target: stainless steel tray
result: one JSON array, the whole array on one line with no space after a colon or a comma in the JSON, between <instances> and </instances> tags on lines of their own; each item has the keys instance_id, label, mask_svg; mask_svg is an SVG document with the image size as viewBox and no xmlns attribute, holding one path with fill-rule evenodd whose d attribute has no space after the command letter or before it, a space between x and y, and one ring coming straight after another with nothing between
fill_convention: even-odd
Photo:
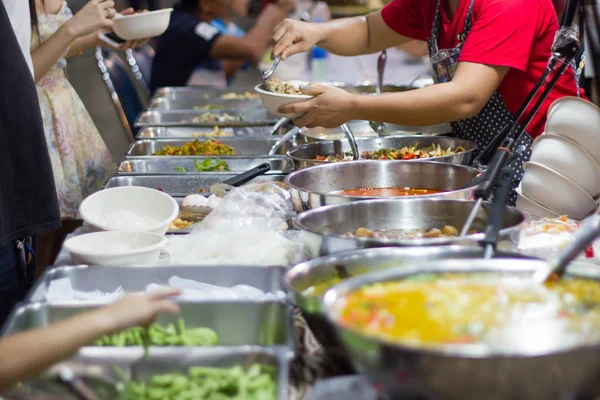
<instances>
[{"instance_id":1,"label":"stainless steel tray","mask_svg":"<svg viewBox=\"0 0 600 400\"><path fill-rule=\"evenodd\" d=\"M280 119L270 114L263 108L255 108L257 109L237 110L216 110L210 111L194 110L172 111L153 110L140 113L135 123L135 127L170 126L206 127L223 126L228 127L273 125ZM192 120L208 112L221 115L226 113L232 116L242 117L241 120L197 122Z\"/></svg>"},{"instance_id":2,"label":"stainless steel tray","mask_svg":"<svg viewBox=\"0 0 600 400\"><path fill-rule=\"evenodd\" d=\"M213 132L213 128L201 127L196 128L190 127L148 127L140 130L135 138L140 139L171 138L207 138L209 133ZM289 128L283 127L279 128L277 131L273 132L273 126L257 126L253 127L226 127L221 130L233 134L229 137L262 137L274 135L282 135L286 133ZM220 140L228 137L226 136L215 137Z\"/></svg>"},{"instance_id":3,"label":"stainless steel tray","mask_svg":"<svg viewBox=\"0 0 600 400\"><path fill-rule=\"evenodd\" d=\"M294 347L293 318L291 306L281 301L182 301L178 303L181 312L176 315L160 314L154 322L164 326L170 323L175 324L178 318L182 318L187 328L195 328L204 327L212 329L216 332L219 338L218 346L255 346L279 348L284 348L293 352ZM14 334L37 328L41 328L83 312L98 308L100 305L55 305L44 303L30 303L21 306L14 310L3 329L3 336ZM126 348L122 347L102 347L102 352L122 353L126 351L133 352L144 352L140 346ZM173 347L153 347L150 354L155 353L175 350ZM178 347L178 349L187 351L186 348Z\"/></svg>"},{"instance_id":4,"label":"stainless steel tray","mask_svg":"<svg viewBox=\"0 0 600 400\"><path fill-rule=\"evenodd\" d=\"M255 287L266 293L269 292L274 293L279 290L287 292L287 286L283 283L287 268L278 266L204 266L200 267L178 266L132 267L127 266L117 267L79 266L67 266L47 269L29 293L26 302L45 302L47 291L51 281L63 278L69 278L73 289L81 291L90 291L99 290L105 292L112 292L120 286L126 291L135 291L144 290L149 283L167 284L168 279L174 276L220 286L231 287L240 284L244 284Z\"/></svg>"},{"instance_id":5,"label":"stainless steel tray","mask_svg":"<svg viewBox=\"0 0 600 400\"><path fill-rule=\"evenodd\" d=\"M189 157L180 158L172 157L155 157L147 159L130 159L121 162L117 169L117 174L121 176L132 175L150 174L157 175L169 175L180 174L189 175L208 172L195 172L195 161L201 162L205 159L209 158L213 160L217 158L227 162L230 171L242 172L255 167L263 163L270 163L272 172L276 171L282 173L293 171L294 167L292 162L289 158L282 156L278 157L257 157L253 158L231 157L197 157L196 159ZM190 172L179 172L177 168L183 168Z\"/></svg>"},{"instance_id":6,"label":"stainless steel tray","mask_svg":"<svg viewBox=\"0 0 600 400\"><path fill-rule=\"evenodd\" d=\"M217 110L222 109L237 110L241 110L259 108L263 107L259 98L251 99L221 99L219 95L207 98L185 98L181 99L163 98L156 98L151 101L149 109L163 110L167 111L172 110Z\"/></svg>"},{"instance_id":7,"label":"stainless steel tray","mask_svg":"<svg viewBox=\"0 0 600 400\"><path fill-rule=\"evenodd\" d=\"M280 138L273 136L274 137L256 138L219 138L218 141L224 144L232 146L235 150L238 156L257 156L261 155L266 156L272 147ZM147 139L134 141L125 155L128 158L155 157L168 157L166 156L153 156L153 153L161 150L166 146L181 146L189 142L190 139ZM290 142L286 142L278 149L277 154L284 155L292 146ZM199 156L174 156L178 158L187 157L197 158Z\"/></svg>"},{"instance_id":8,"label":"stainless steel tray","mask_svg":"<svg viewBox=\"0 0 600 400\"><path fill-rule=\"evenodd\" d=\"M189 175L184 174L174 175L146 175L116 176L111 178L106 185L105 188L128 186L138 186L161 190L174 197L184 197L191 194L210 193L210 186L216 183L220 183L237 175L236 173L220 172L210 172L208 173L200 173ZM269 181L283 181L286 175L275 174L273 175L265 175L254 178L250 183Z\"/></svg>"},{"instance_id":9,"label":"stainless steel tray","mask_svg":"<svg viewBox=\"0 0 600 400\"><path fill-rule=\"evenodd\" d=\"M159 98L165 98L173 100L186 100L190 99L205 100L226 100L221 97L231 94L243 95L248 93L255 97L253 98L258 100L258 96L252 87L238 89L234 90L226 89L217 89L209 87L202 87L198 86L196 87L166 87L157 89L152 98L153 101ZM240 99L237 101L246 101L249 99Z\"/></svg>"},{"instance_id":10,"label":"stainless steel tray","mask_svg":"<svg viewBox=\"0 0 600 400\"><path fill-rule=\"evenodd\" d=\"M244 349L190 349L184 353L176 354L167 354L146 359L141 355L132 357L126 354L99 354L89 355L85 352L55 366L48 371L49 376L58 374L61 369L66 367L85 380L95 392L100 393L99 389L107 393L107 385L114 386L119 380L115 367L119 368L125 379L144 381L150 379L153 375L177 372L185 373L189 367L200 366L229 368L235 366L240 366L246 369L257 363L275 367L275 379L277 383L277 399L282 400L287 400L289 396L289 362L285 355L273 350L256 348L252 347ZM112 388L113 393L98 397L103 400L113 400L117 398L116 394Z\"/></svg>"}]
</instances>

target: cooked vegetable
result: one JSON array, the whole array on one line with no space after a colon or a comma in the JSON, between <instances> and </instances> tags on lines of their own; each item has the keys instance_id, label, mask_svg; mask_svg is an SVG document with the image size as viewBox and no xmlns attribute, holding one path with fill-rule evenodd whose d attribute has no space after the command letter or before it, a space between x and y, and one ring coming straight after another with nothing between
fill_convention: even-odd
<instances>
[{"instance_id":1,"label":"cooked vegetable","mask_svg":"<svg viewBox=\"0 0 600 400\"><path fill-rule=\"evenodd\" d=\"M440 229L436 228L424 229L405 229L401 230L397 229L393 230L373 230L363 227L358 228L355 232L349 232L344 234L343 236L352 237L394 239L406 239L433 238L454 237L458 236L459 232L454 226L446 225ZM469 235L477 233L475 229L468 232Z\"/></svg>"},{"instance_id":2,"label":"cooked vegetable","mask_svg":"<svg viewBox=\"0 0 600 400\"><path fill-rule=\"evenodd\" d=\"M436 144L420 149L418 143L412 146L406 146L398 149L392 148L385 148L373 151L365 151L361 153L361 159L382 160L400 160L425 159L435 157L440 157L458 154L466 151L461 145L454 149L450 147L446 149L442 149L440 145ZM317 155L315 159L319 161L337 162L340 161L352 161L352 152L348 152L325 156Z\"/></svg>"},{"instance_id":3,"label":"cooked vegetable","mask_svg":"<svg viewBox=\"0 0 600 400\"><path fill-rule=\"evenodd\" d=\"M196 172L204 172L225 171L229 171L229 168L227 162L219 159L214 160L210 159L206 159L201 162L197 158L194 162ZM176 166L175 168L177 172L189 172L188 170L182 167Z\"/></svg>"},{"instance_id":4,"label":"cooked vegetable","mask_svg":"<svg viewBox=\"0 0 600 400\"><path fill-rule=\"evenodd\" d=\"M277 396L277 385L273 377L275 371L273 367L254 363L246 372L239 365L231 368L199 367L190 367L187 374L175 373L153 376L148 383L130 382L125 382L122 391L122 400L198 400L202 399L217 400L235 399L240 400L275 400Z\"/></svg>"},{"instance_id":5,"label":"cooked vegetable","mask_svg":"<svg viewBox=\"0 0 600 400\"><path fill-rule=\"evenodd\" d=\"M220 128L221 127L214 126L213 131L207 132L201 132L192 134L193 137L230 137L234 134L230 132Z\"/></svg>"},{"instance_id":6,"label":"cooked vegetable","mask_svg":"<svg viewBox=\"0 0 600 400\"><path fill-rule=\"evenodd\" d=\"M202 156L225 155L235 155L235 149L232 147L224 144L214 139L210 139L203 142L195 141L187 143L179 147L166 146L161 150L154 153L152 155L165 156Z\"/></svg>"},{"instance_id":7,"label":"cooked vegetable","mask_svg":"<svg viewBox=\"0 0 600 400\"><path fill-rule=\"evenodd\" d=\"M203 106L194 106L193 110L217 110L224 109L224 106L220 105L205 105Z\"/></svg>"},{"instance_id":8,"label":"cooked vegetable","mask_svg":"<svg viewBox=\"0 0 600 400\"><path fill-rule=\"evenodd\" d=\"M403 344L436 347L452 344L478 343L500 348L521 345L532 347L534 343L563 345L588 340L597 341L600 337L600 284L593 280L577 278L567 278L541 285L534 284L528 278L514 277L503 277L493 274L470 274L450 273L437 275L428 274L423 280L417 275L410 279L368 285L348 294L338 305L342 324L367 334Z\"/></svg>"},{"instance_id":9,"label":"cooked vegetable","mask_svg":"<svg viewBox=\"0 0 600 400\"><path fill-rule=\"evenodd\" d=\"M303 93L299 90L298 86L293 85L287 82L285 82L275 78L267 79L266 83L268 90L275 93L295 95L302 95Z\"/></svg>"},{"instance_id":10,"label":"cooked vegetable","mask_svg":"<svg viewBox=\"0 0 600 400\"><path fill-rule=\"evenodd\" d=\"M233 116L226 113L220 114L208 112L199 116L192 118L190 122L194 123L213 122L239 121L241 121L244 119L240 116ZM187 121L183 121L184 123Z\"/></svg>"},{"instance_id":11,"label":"cooked vegetable","mask_svg":"<svg viewBox=\"0 0 600 400\"><path fill-rule=\"evenodd\" d=\"M95 346L110 346L115 347L138 346L215 346L218 342L218 336L214 330L207 328L198 328L186 329L184 319L178 319L176 328L174 324L169 324L165 327L157 324L153 324L147 329L138 327L116 334L103 336L95 342Z\"/></svg>"},{"instance_id":12,"label":"cooked vegetable","mask_svg":"<svg viewBox=\"0 0 600 400\"><path fill-rule=\"evenodd\" d=\"M223 94L220 99L229 100L237 100L254 99L258 97L259 96L255 93L247 92L241 93L237 93L233 92L231 93Z\"/></svg>"}]
</instances>

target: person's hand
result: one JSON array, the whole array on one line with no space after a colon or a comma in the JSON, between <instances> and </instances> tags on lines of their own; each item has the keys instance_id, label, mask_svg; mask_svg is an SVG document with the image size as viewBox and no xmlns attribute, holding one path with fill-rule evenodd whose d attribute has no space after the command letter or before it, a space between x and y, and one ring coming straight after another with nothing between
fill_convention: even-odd
<instances>
[{"instance_id":1,"label":"person's hand","mask_svg":"<svg viewBox=\"0 0 600 400\"><path fill-rule=\"evenodd\" d=\"M114 1L110 0L103 1L101 0L91 0L67 22L71 34L76 37L84 36L104 28L111 28L113 24L112 18L116 15L115 5Z\"/></svg>"},{"instance_id":2,"label":"person's hand","mask_svg":"<svg viewBox=\"0 0 600 400\"><path fill-rule=\"evenodd\" d=\"M138 326L145 326L151 324L159 313L167 312L165 313L175 314L179 312L179 306L167 298L179 295L180 291L174 288L168 288L154 291L150 293L135 293L126 295L119 300L98 310L100 322L105 329L107 334L118 332L130 328Z\"/></svg>"},{"instance_id":3,"label":"person's hand","mask_svg":"<svg viewBox=\"0 0 600 400\"><path fill-rule=\"evenodd\" d=\"M331 128L339 126L347 122L351 119L351 113L356 101L355 96L341 89L322 85L311 85L307 86L301 85L300 89L303 94L317 96L312 99L302 102L281 106L278 111L284 113L305 113L305 115L293 120L294 124L299 127L309 127L307 128L320 127Z\"/></svg>"},{"instance_id":4,"label":"person's hand","mask_svg":"<svg viewBox=\"0 0 600 400\"><path fill-rule=\"evenodd\" d=\"M318 24L295 21L290 19L286 19L278 25L275 29L272 39L275 44L272 53L273 57L281 56L282 61L294 54L307 51L313 48L321 39L319 33Z\"/></svg>"}]
</instances>

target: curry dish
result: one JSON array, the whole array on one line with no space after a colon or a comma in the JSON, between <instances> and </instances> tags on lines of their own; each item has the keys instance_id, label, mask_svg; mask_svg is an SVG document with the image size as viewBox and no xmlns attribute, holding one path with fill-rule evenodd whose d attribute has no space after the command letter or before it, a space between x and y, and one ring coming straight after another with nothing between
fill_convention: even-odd
<instances>
[{"instance_id":1,"label":"curry dish","mask_svg":"<svg viewBox=\"0 0 600 400\"><path fill-rule=\"evenodd\" d=\"M367 285L344 296L336 305L342 325L367 335L409 346L432 347L461 344L477 344L500 348L512 342L520 345L538 342L545 336L557 344L588 339L595 340L600 339L600 285L597 281L579 278L566 278L543 285L538 285L523 277L501 277L493 274L470 274L450 273L446 274L422 274L403 280Z\"/></svg>"},{"instance_id":2,"label":"curry dish","mask_svg":"<svg viewBox=\"0 0 600 400\"><path fill-rule=\"evenodd\" d=\"M226 145L214 139L209 139L209 140L202 142L195 140L178 147L166 145L163 149L153 153L156 156L208 156L231 155L236 155L235 149L232 146Z\"/></svg>"},{"instance_id":3,"label":"curry dish","mask_svg":"<svg viewBox=\"0 0 600 400\"><path fill-rule=\"evenodd\" d=\"M430 195L445 192L444 190L418 188L402 187L391 187L387 188L361 188L335 191L330 194L336 195L360 197L393 197L416 196Z\"/></svg>"}]
</instances>

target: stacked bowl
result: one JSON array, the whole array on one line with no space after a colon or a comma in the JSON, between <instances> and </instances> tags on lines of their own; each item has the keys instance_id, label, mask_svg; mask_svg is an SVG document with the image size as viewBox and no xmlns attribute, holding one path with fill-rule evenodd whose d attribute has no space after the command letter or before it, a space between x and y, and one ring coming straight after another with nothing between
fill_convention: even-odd
<instances>
[{"instance_id":1,"label":"stacked bowl","mask_svg":"<svg viewBox=\"0 0 600 400\"><path fill-rule=\"evenodd\" d=\"M524 166L525 172L520 186L517 190L517 208L539 217L555 217L566 215L579 221L598 208L597 200L600 195L600 109L591 103L576 97L564 97L554 102L549 109L545 132L534 141L531 158Z\"/></svg>"}]
</instances>

